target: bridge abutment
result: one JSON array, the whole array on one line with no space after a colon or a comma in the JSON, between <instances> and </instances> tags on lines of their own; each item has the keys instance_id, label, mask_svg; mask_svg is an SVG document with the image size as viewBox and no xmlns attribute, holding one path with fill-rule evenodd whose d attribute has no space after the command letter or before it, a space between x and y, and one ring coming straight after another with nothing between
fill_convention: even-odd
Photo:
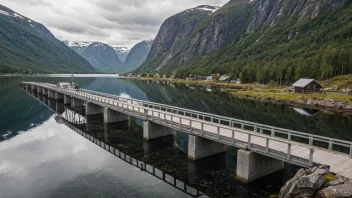
<instances>
[{"instance_id":1,"label":"bridge abutment","mask_svg":"<svg viewBox=\"0 0 352 198\"><path fill-rule=\"evenodd\" d=\"M105 107L104 110L104 123L111 123L125 121L129 120L129 116L127 114L121 113Z\"/></svg>"},{"instance_id":2,"label":"bridge abutment","mask_svg":"<svg viewBox=\"0 0 352 198\"><path fill-rule=\"evenodd\" d=\"M160 125L147 120L145 121L143 121L143 136L144 140L148 140L162 137L175 134L174 133L174 130L171 128Z\"/></svg>"},{"instance_id":3,"label":"bridge abutment","mask_svg":"<svg viewBox=\"0 0 352 198\"><path fill-rule=\"evenodd\" d=\"M64 103L65 105L70 104L71 104L71 97L68 95L64 95Z\"/></svg>"},{"instance_id":4,"label":"bridge abutment","mask_svg":"<svg viewBox=\"0 0 352 198\"><path fill-rule=\"evenodd\" d=\"M103 107L100 106L90 102L86 102L86 115L88 116L92 115L101 114L104 112Z\"/></svg>"},{"instance_id":5,"label":"bridge abutment","mask_svg":"<svg viewBox=\"0 0 352 198\"><path fill-rule=\"evenodd\" d=\"M260 178L268 175L278 171L284 168L284 162L280 160L269 157L255 153L254 152L240 149L237 154L237 158L236 179L244 183L248 183Z\"/></svg>"},{"instance_id":6,"label":"bridge abutment","mask_svg":"<svg viewBox=\"0 0 352 198\"><path fill-rule=\"evenodd\" d=\"M58 100L63 100L64 98L64 94L57 92L55 92L55 99Z\"/></svg>"},{"instance_id":7,"label":"bridge abutment","mask_svg":"<svg viewBox=\"0 0 352 198\"><path fill-rule=\"evenodd\" d=\"M80 107L84 106L84 101L80 99L74 98L72 96L71 100L72 99L71 103L71 107Z\"/></svg>"},{"instance_id":8,"label":"bridge abutment","mask_svg":"<svg viewBox=\"0 0 352 198\"><path fill-rule=\"evenodd\" d=\"M227 146L223 144L197 136L189 135L188 138L188 158L192 160L197 160L220 153L224 152L227 150Z\"/></svg>"}]
</instances>

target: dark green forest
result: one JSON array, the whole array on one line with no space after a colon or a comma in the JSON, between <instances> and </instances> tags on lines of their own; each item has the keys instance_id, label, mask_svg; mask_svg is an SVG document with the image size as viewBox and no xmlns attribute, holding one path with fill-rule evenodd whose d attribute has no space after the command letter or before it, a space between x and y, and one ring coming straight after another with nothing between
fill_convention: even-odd
<instances>
[{"instance_id":1,"label":"dark green forest","mask_svg":"<svg viewBox=\"0 0 352 198\"><path fill-rule=\"evenodd\" d=\"M15 18L4 15L0 15L0 73L20 73L24 74L41 73L96 73L96 70L90 66L88 62L60 41L55 38L43 25L33 22L29 23L26 19Z\"/></svg>"},{"instance_id":2,"label":"dark green forest","mask_svg":"<svg viewBox=\"0 0 352 198\"><path fill-rule=\"evenodd\" d=\"M337 75L352 74L352 14L351 1L346 1L344 5L331 11L324 13L318 17L308 21L303 21L297 22L297 18L285 19L279 26L266 28L263 27L253 33L244 35L244 39L234 43L219 51L205 57L197 57L176 68L172 72L176 77L181 78L189 77L191 75L208 75L212 73L229 74L233 77L239 77L245 82L255 82L266 83L273 82L279 84L288 84L300 78L305 77L323 80ZM167 69L165 72L171 72Z\"/></svg>"}]
</instances>

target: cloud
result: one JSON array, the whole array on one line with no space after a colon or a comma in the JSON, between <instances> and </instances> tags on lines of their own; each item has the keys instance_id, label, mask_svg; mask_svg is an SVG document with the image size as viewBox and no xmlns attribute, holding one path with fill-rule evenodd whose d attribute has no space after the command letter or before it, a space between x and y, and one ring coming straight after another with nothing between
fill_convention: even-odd
<instances>
[{"instance_id":1,"label":"cloud","mask_svg":"<svg viewBox=\"0 0 352 198\"><path fill-rule=\"evenodd\" d=\"M143 40L150 39L155 37L163 21L169 17L184 10L201 5L212 5L221 6L229 0L200 0L196 1L184 0L59 0L1 0L1 4L33 20L46 26L58 39L63 40L88 41L98 41L114 45L118 45L131 47L135 44Z\"/></svg>"}]
</instances>

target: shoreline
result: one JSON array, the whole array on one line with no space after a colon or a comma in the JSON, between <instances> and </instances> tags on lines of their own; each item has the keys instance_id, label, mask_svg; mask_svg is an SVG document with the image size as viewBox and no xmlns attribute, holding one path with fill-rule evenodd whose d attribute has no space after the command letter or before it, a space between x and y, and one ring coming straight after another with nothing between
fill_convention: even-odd
<instances>
[{"instance_id":1,"label":"shoreline","mask_svg":"<svg viewBox=\"0 0 352 198\"><path fill-rule=\"evenodd\" d=\"M210 81L204 81L184 80L174 79L152 78L133 78L140 80L161 81L165 81L175 83L179 83L193 85L209 85L214 87L221 88L221 92L227 93L234 97L238 98L277 104L283 104L295 107L309 108L319 110L325 111L333 113L341 113L347 115L352 115L352 95L349 95L341 93L331 92L324 94L299 94L288 92L282 92L288 90L288 87L267 87L258 85L250 84L242 84L226 83Z\"/></svg>"}]
</instances>

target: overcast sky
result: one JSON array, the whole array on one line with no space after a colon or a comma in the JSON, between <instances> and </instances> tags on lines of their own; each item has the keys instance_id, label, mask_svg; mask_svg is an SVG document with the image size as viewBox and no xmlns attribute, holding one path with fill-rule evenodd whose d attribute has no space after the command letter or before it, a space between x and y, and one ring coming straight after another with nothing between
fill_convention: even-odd
<instances>
[{"instance_id":1,"label":"overcast sky","mask_svg":"<svg viewBox=\"0 0 352 198\"><path fill-rule=\"evenodd\" d=\"M163 21L169 17L184 10L201 5L212 5L221 6L230 0L0 0L1 4L25 16L45 25L59 40L84 41L98 41L114 45L126 46L131 47L135 44L143 40L151 39L155 37Z\"/></svg>"}]
</instances>

